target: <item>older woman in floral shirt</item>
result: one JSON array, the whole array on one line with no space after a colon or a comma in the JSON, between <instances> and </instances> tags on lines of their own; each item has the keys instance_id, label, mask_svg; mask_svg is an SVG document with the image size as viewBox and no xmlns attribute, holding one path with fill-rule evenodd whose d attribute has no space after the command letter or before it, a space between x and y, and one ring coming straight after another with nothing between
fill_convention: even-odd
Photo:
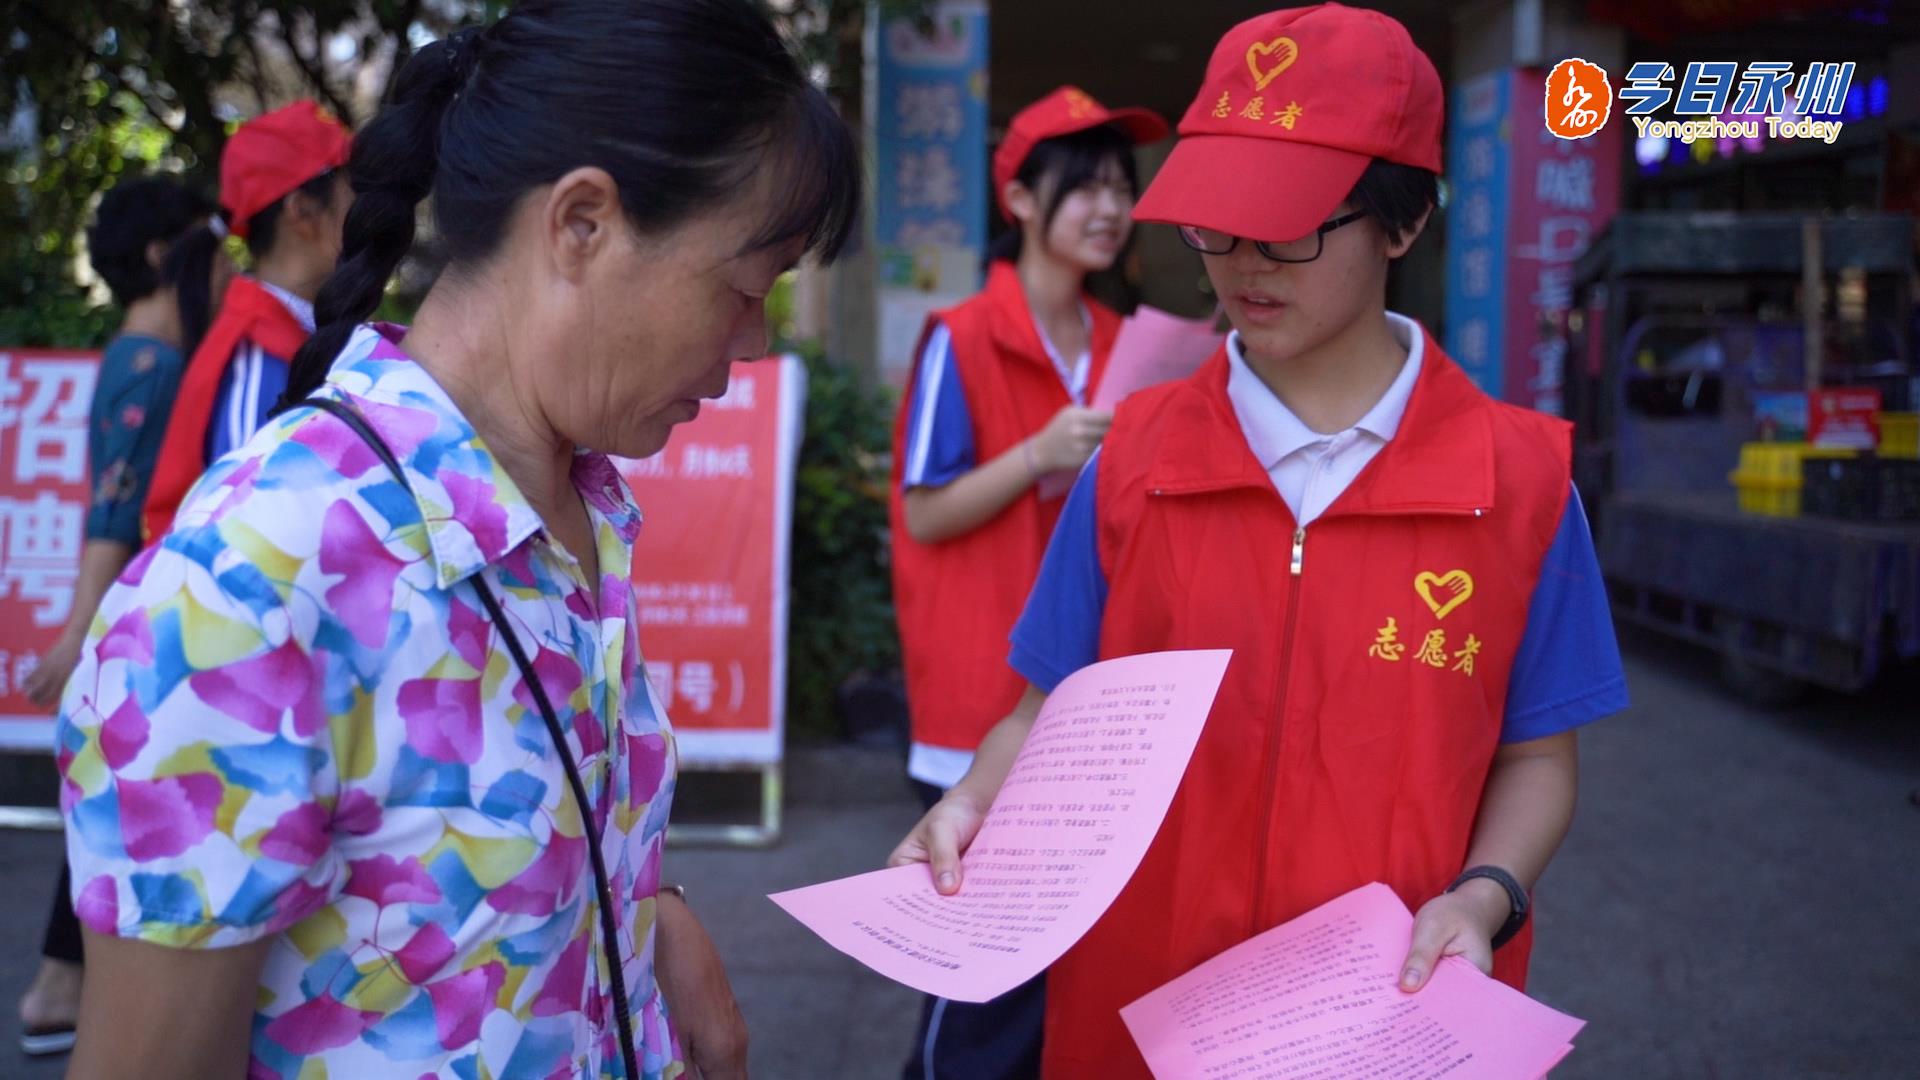
<instances>
[{"instance_id":1,"label":"older woman in floral shirt","mask_svg":"<svg viewBox=\"0 0 1920 1080\"><path fill-rule=\"evenodd\" d=\"M392 101L356 140L342 263L317 300L319 330L293 363L285 412L202 477L168 535L134 562L105 603L65 700L59 737L78 911L87 928L90 969L73 1072L79 1077L645 1077L744 1076L745 1031L708 938L682 900L659 885L674 766L672 730L644 678L630 578L639 514L606 453L644 457L726 386L729 363L765 351L763 297L807 249L831 255L845 238L858 196L852 138L749 0L523 0L497 25L424 48L400 75ZM412 237L415 203L429 193L450 264L409 329L363 325Z\"/></svg>"}]
</instances>

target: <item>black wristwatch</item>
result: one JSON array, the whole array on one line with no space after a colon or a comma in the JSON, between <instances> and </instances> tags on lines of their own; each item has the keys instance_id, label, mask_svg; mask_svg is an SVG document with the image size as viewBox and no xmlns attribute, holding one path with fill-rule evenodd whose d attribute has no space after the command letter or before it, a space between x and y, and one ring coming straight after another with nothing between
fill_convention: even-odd
<instances>
[{"instance_id":1,"label":"black wristwatch","mask_svg":"<svg viewBox=\"0 0 1920 1080\"><path fill-rule=\"evenodd\" d=\"M1451 894L1468 881L1477 878L1485 878L1498 884L1507 892L1511 906L1511 913L1506 921L1492 939L1491 946L1496 950L1512 940L1526 924L1530 913L1530 897L1510 872L1495 866L1483 865L1468 869L1460 875L1446 891Z\"/></svg>"}]
</instances>

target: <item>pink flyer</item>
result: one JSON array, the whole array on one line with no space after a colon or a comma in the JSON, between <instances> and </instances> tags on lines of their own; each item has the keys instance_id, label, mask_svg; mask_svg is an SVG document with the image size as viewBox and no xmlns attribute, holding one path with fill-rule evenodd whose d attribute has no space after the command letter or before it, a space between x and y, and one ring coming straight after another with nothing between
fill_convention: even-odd
<instances>
[{"instance_id":1,"label":"pink flyer","mask_svg":"<svg viewBox=\"0 0 1920 1080\"><path fill-rule=\"evenodd\" d=\"M1147 654L1097 663L1069 677L1049 696L977 837L962 859L962 885L957 895L940 896L925 865L892 868L773 895L771 899L827 942L889 978L936 996L971 1002L988 1001L1040 973L1079 939L1108 908L1137 867L1164 818L1215 698L1231 652L1212 650Z\"/></svg>"},{"instance_id":2,"label":"pink flyer","mask_svg":"<svg viewBox=\"0 0 1920 1080\"><path fill-rule=\"evenodd\" d=\"M1190 376L1221 347L1226 335L1215 329L1217 318L1194 320L1181 318L1143 304L1124 322L1117 337L1106 370L1092 405L1096 408L1112 408L1132 392L1168 381Z\"/></svg>"},{"instance_id":3,"label":"pink flyer","mask_svg":"<svg viewBox=\"0 0 1920 1080\"><path fill-rule=\"evenodd\" d=\"M1560 1013L1486 976L1464 958L1443 959L1425 988L1411 995L1400 990L1396 981L1411 941L1413 917L1390 888L1374 882L1234 947L1122 1009L1122 1017L1155 1076L1167 1080L1284 1080L1314 1076L1373 1076L1407 1080L1536 1080L1565 1057L1584 1022Z\"/></svg>"}]
</instances>

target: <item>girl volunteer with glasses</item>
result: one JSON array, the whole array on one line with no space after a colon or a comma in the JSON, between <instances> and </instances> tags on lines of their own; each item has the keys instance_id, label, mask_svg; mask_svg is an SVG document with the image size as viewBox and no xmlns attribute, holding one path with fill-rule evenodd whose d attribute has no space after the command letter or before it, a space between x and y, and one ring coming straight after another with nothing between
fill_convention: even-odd
<instances>
[{"instance_id":1,"label":"girl volunteer with glasses","mask_svg":"<svg viewBox=\"0 0 1920 1080\"><path fill-rule=\"evenodd\" d=\"M1387 268L1417 240L1435 203L1443 117L1440 77L1396 20L1332 3L1268 13L1238 25L1220 41L1173 153L1136 208L1139 219L1174 224L1202 259L1235 331L1194 377L1130 396L1071 495L1012 643L1011 664L1030 685L1018 706L984 740L969 772L896 849L894 863L926 861L941 892L965 888L956 858L976 833L1047 693L1072 671L1097 660L1159 650L1232 648L1234 657L1178 793L1140 868L1098 924L1050 970L1044 1075L1147 1080L1147 1069L1120 1019L1120 1008L1230 947L1371 881L1388 883L1418 915L1400 986L1418 992L1443 955L1459 955L1519 987L1531 945L1530 891L1570 825L1576 782L1575 729L1627 705L1622 670L1587 523L1571 485L1568 424L1488 399L1418 323L1384 309Z\"/></svg>"}]
</instances>

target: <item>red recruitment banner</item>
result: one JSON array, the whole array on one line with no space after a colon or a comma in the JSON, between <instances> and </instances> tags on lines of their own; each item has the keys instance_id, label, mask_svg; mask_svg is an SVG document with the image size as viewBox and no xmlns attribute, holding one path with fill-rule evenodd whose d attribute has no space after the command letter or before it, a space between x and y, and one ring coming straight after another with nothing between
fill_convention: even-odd
<instances>
[{"instance_id":1,"label":"red recruitment banner","mask_svg":"<svg viewBox=\"0 0 1920 1080\"><path fill-rule=\"evenodd\" d=\"M52 718L30 704L19 688L45 651L55 643L71 612L90 496L87 481L88 419L101 358L96 351L0 348L0 748L51 750Z\"/></svg>"},{"instance_id":2,"label":"red recruitment banner","mask_svg":"<svg viewBox=\"0 0 1920 1080\"><path fill-rule=\"evenodd\" d=\"M1568 375L1568 338L1563 329L1572 301L1575 261L1604 229L1619 205L1622 126L1611 125L1586 138L1559 139L1540 120L1546 73L1534 67L1512 72L1509 115L1512 119L1507 234L1504 400L1555 415L1564 415L1564 390Z\"/></svg>"},{"instance_id":3,"label":"red recruitment banner","mask_svg":"<svg viewBox=\"0 0 1920 1080\"><path fill-rule=\"evenodd\" d=\"M796 356L735 366L726 396L706 404L698 418L677 428L667 446L654 457L620 464L646 517L634 556L634 580L647 673L672 719L684 763L717 767L773 764L781 760L786 684L788 568L793 491L806 389L805 367Z\"/></svg>"}]
</instances>

